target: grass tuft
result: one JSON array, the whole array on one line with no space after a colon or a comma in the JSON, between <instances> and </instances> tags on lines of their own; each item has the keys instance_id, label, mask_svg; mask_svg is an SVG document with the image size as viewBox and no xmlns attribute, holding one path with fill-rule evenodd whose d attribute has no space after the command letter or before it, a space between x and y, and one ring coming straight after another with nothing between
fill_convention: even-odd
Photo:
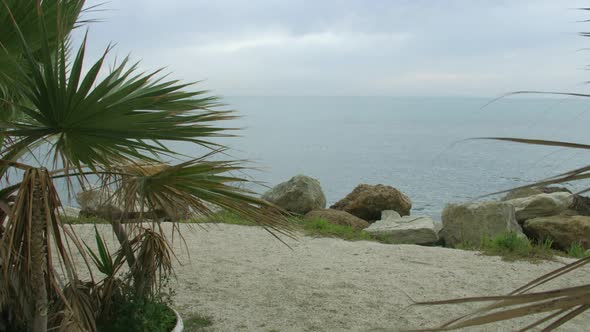
<instances>
[{"instance_id":1,"label":"grass tuft","mask_svg":"<svg viewBox=\"0 0 590 332\"><path fill-rule=\"evenodd\" d=\"M479 247L467 242L456 246L460 249L473 250L480 250L484 255L493 256L501 256L503 260L507 261L524 260L536 263L543 260L552 260L555 255L559 255L559 252L551 248L553 242L548 240L538 243L533 243L527 238L513 232L496 235L492 238L488 237L483 237Z\"/></svg>"},{"instance_id":2,"label":"grass tuft","mask_svg":"<svg viewBox=\"0 0 590 332\"><path fill-rule=\"evenodd\" d=\"M233 213L226 211L219 211L210 216L204 216L182 221L186 223L219 223L239 225L254 226L260 226L255 223L245 219Z\"/></svg>"},{"instance_id":3,"label":"grass tuft","mask_svg":"<svg viewBox=\"0 0 590 332\"><path fill-rule=\"evenodd\" d=\"M106 224L110 223L106 220L101 218L95 217L78 217L66 216L62 216L62 221L67 224Z\"/></svg>"},{"instance_id":4,"label":"grass tuft","mask_svg":"<svg viewBox=\"0 0 590 332\"><path fill-rule=\"evenodd\" d=\"M575 258L579 258L590 257L590 250L586 250L579 242L576 242L571 244L567 251L568 256Z\"/></svg>"},{"instance_id":5,"label":"grass tuft","mask_svg":"<svg viewBox=\"0 0 590 332\"><path fill-rule=\"evenodd\" d=\"M368 241L374 240L379 241L379 239L375 238L369 234L353 228L349 226L339 225L333 224L324 219L319 218L313 219L308 219L297 217L292 217L288 220L295 228L300 230L309 236L322 237L336 237L351 241L367 240ZM220 211L209 217L201 217L183 221L189 223L220 223L250 226L257 226L257 224L242 218L232 213L225 211Z\"/></svg>"}]
</instances>

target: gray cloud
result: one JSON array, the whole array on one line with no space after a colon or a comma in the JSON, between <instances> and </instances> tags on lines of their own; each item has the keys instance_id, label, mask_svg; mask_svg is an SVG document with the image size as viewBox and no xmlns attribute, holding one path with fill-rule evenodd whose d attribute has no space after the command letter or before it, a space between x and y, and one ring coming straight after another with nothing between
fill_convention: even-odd
<instances>
[{"instance_id":1,"label":"gray cloud","mask_svg":"<svg viewBox=\"0 0 590 332\"><path fill-rule=\"evenodd\" d=\"M585 54L575 50L584 46L587 41L575 34L586 27L574 21L586 18L583 12L570 9L584 5L584 1L514 1L482 0L478 1L376 0L273 1L267 0L242 1L146 0L114 0L105 5L110 11L88 14L105 20L90 26L91 53L97 55L105 45L112 41L117 43L116 53L121 56L131 52L133 58L142 60L147 69L167 66L174 76L189 81L205 79L205 86L223 95L471 95L489 96L513 90L528 89L571 89L584 80Z\"/></svg>"}]
</instances>

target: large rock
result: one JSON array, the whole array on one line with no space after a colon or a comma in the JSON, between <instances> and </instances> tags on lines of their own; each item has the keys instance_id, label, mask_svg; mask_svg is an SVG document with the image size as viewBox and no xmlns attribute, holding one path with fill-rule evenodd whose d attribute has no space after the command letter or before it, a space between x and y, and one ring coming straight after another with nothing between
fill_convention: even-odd
<instances>
[{"instance_id":1,"label":"large rock","mask_svg":"<svg viewBox=\"0 0 590 332\"><path fill-rule=\"evenodd\" d=\"M355 229L360 230L365 228L369 226L368 222L344 211L337 210L331 209L319 209L308 212L305 216L306 219L323 219L333 224L345 226L349 226Z\"/></svg>"},{"instance_id":2,"label":"large rock","mask_svg":"<svg viewBox=\"0 0 590 332\"><path fill-rule=\"evenodd\" d=\"M58 210L58 212L61 216L69 218L75 218L79 217L80 213L81 210L78 208L68 206L64 206L63 208Z\"/></svg>"},{"instance_id":3,"label":"large rock","mask_svg":"<svg viewBox=\"0 0 590 332\"><path fill-rule=\"evenodd\" d=\"M192 214L190 207L184 206L180 202L173 205L169 205L164 207L157 207L153 210L144 209L142 214L139 203L133 208L126 207L104 190L96 189L91 189L80 192L76 194L76 200L80 207L79 216L84 217L96 217L108 220L128 220L140 218L140 217L149 219L154 218L175 221L189 218Z\"/></svg>"},{"instance_id":4,"label":"large rock","mask_svg":"<svg viewBox=\"0 0 590 332\"><path fill-rule=\"evenodd\" d=\"M82 191L76 194L76 200L80 207L79 215L83 217L97 217L109 220L116 220L121 218L123 214L123 209L117 205L111 197L106 191L98 189L91 189L89 190Z\"/></svg>"},{"instance_id":5,"label":"large rock","mask_svg":"<svg viewBox=\"0 0 590 332\"><path fill-rule=\"evenodd\" d=\"M527 220L524 224L524 231L530 236L540 240L550 239L556 247L566 250L574 243L578 242L586 249L590 249L590 217L586 216L572 216L560 215L558 216L541 217Z\"/></svg>"},{"instance_id":6,"label":"large rock","mask_svg":"<svg viewBox=\"0 0 590 332\"><path fill-rule=\"evenodd\" d=\"M446 244L450 246L456 246L463 243L468 243L472 245L479 245L483 237L493 237L499 234L511 232L515 232L523 236L522 230L516 220L514 207L510 204L505 202L474 202L476 203L454 204L450 204L445 207L442 214L442 218L443 228L440 235L442 236Z\"/></svg>"},{"instance_id":7,"label":"large rock","mask_svg":"<svg viewBox=\"0 0 590 332\"><path fill-rule=\"evenodd\" d=\"M421 216L407 216L401 217L394 211L387 213L389 211L383 211L382 218L369 226L364 231L372 235L384 238L393 243L398 244L407 244L430 245L437 243L439 239L437 234L441 226L429 217Z\"/></svg>"},{"instance_id":8,"label":"large rock","mask_svg":"<svg viewBox=\"0 0 590 332\"><path fill-rule=\"evenodd\" d=\"M501 199L503 201L511 200L512 199L523 198L536 195L543 194L548 194L558 192L564 192L571 193L571 191L564 187L533 187L529 188L523 188L512 190Z\"/></svg>"},{"instance_id":9,"label":"large rock","mask_svg":"<svg viewBox=\"0 0 590 332\"><path fill-rule=\"evenodd\" d=\"M385 210L393 210L397 212L402 216L409 215L412 204L411 200L405 195L393 187L379 184L374 185L360 184L350 193L344 198L330 207L333 209L342 210L352 214L360 218L369 221L380 220L381 212Z\"/></svg>"},{"instance_id":10,"label":"large rock","mask_svg":"<svg viewBox=\"0 0 590 332\"><path fill-rule=\"evenodd\" d=\"M265 193L261 198L280 207L287 211L303 215L310 211L317 209L322 209L326 207L326 199L318 180L304 175L298 175L285 182L281 183Z\"/></svg>"},{"instance_id":11,"label":"large rock","mask_svg":"<svg viewBox=\"0 0 590 332\"><path fill-rule=\"evenodd\" d=\"M525 220L540 217L556 215L560 214L572 206L574 199L574 195L566 192L555 192L553 193L541 194L505 201L505 202L514 206L516 218L521 225Z\"/></svg>"}]
</instances>

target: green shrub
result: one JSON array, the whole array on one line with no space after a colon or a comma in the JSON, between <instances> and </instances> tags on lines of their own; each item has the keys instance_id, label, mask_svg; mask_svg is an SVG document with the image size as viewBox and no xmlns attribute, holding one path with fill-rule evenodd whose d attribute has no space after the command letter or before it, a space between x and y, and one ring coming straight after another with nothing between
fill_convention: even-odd
<instances>
[{"instance_id":1,"label":"green shrub","mask_svg":"<svg viewBox=\"0 0 590 332\"><path fill-rule=\"evenodd\" d=\"M510 232L512 233L502 234L498 235L492 238L485 238L482 240L481 247L484 249L492 251L496 251L504 253L511 253L519 255L528 255L531 251L533 246L529 240L525 237L520 236L516 233Z\"/></svg>"},{"instance_id":2,"label":"green shrub","mask_svg":"<svg viewBox=\"0 0 590 332\"><path fill-rule=\"evenodd\" d=\"M128 295L113 301L111 312L107 319L98 319L97 326L99 332L125 332L129 331L146 332L170 332L176 324L176 316L173 310L162 300L152 300L136 298L132 295Z\"/></svg>"}]
</instances>

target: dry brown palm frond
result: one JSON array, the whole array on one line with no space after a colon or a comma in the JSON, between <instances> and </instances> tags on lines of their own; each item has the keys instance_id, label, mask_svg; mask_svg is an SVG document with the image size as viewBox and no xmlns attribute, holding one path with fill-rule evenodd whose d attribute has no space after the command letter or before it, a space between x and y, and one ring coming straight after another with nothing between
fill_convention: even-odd
<instances>
[{"instance_id":1,"label":"dry brown palm frond","mask_svg":"<svg viewBox=\"0 0 590 332\"><path fill-rule=\"evenodd\" d=\"M590 257L586 257L544 275L530 282L509 294L504 296L490 296L452 299L448 300L415 303L419 305L443 305L493 301L493 303L450 321L436 328L420 330L415 331L444 331L492 323L540 313L550 313L543 317L521 329L521 331L526 331L545 323L549 323L543 331L551 331L584 312L590 307L590 284L567 288L531 293L531 291L538 287L590 263Z\"/></svg>"},{"instance_id":2,"label":"dry brown palm frond","mask_svg":"<svg viewBox=\"0 0 590 332\"><path fill-rule=\"evenodd\" d=\"M63 229L56 212L61 205L56 190L46 169L31 168L25 172L19 190L18 195L10 215L5 224L5 231L0 242L0 258L2 262L2 277L0 305L4 306L13 304L24 298L33 299L35 295L40 298L46 296L39 292L44 291L48 294L55 294L69 307L67 300L62 291L55 268L60 265L64 271L65 277L70 283L77 280L75 267L71 259L68 241L63 238ZM28 303L29 309L21 311L24 315L23 320L31 319L34 311L42 308L33 309L34 303ZM41 270L45 277L39 278ZM59 260L54 263L54 256Z\"/></svg>"},{"instance_id":3,"label":"dry brown palm frond","mask_svg":"<svg viewBox=\"0 0 590 332\"><path fill-rule=\"evenodd\" d=\"M136 261L132 268L132 272L134 276L136 295L141 298L145 296L150 296L155 294L159 291L161 286L160 281L166 281L173 272L172 259L175 256L173 251L164 235L162 230L156 231L146 228L142 228L139 234L131 241L131 245L135 254Z\"/></svg>"},{"instance_id":4,"label":"dry brown palm frond","mask_svg":"<svg viewBox=\"0 0 590 332\"><path fill-rule=\"evenodd\" d=\"M98 315L98 309L100 301L93 289L95 285L91 282L84 283L79 281L66 285L63 290L63 294L67 301L67 305L57 297L54 300L56 304L52 311L55 313L51 323L57 331L62 332L95 331L96 329L95 320Z\"/></svg>"}]
</instances>

